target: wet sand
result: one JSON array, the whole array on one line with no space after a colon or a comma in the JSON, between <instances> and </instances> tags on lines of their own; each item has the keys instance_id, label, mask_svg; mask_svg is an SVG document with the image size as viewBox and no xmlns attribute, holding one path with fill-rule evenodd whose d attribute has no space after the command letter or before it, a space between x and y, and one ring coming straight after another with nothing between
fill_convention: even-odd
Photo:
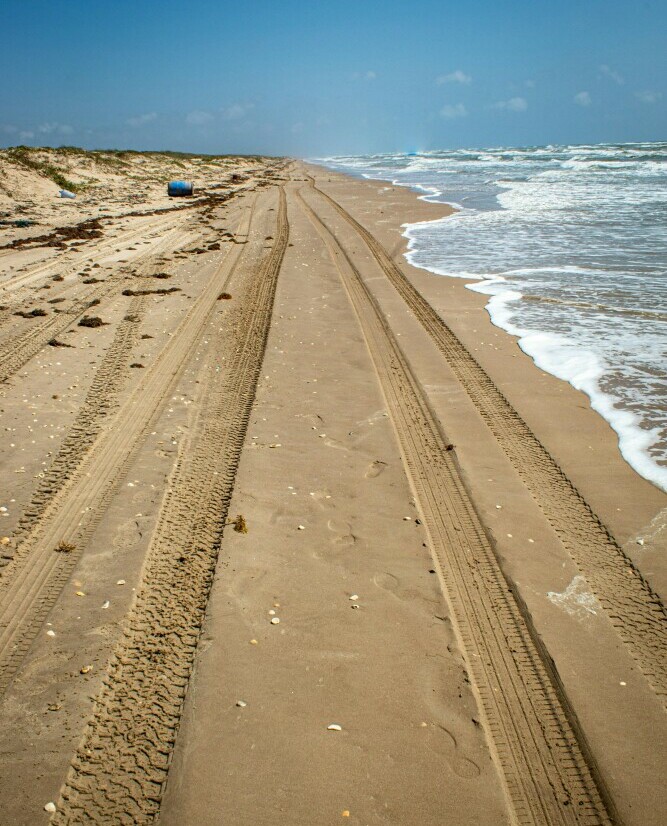
<instances>
[{"instance_id":1,"label":"wet sand","mask_svg":"<svg viewBox=\"0 0 667 826\"><path fill-rule=\"evenodd\" d=\"M142 230L106 249L110 236L86 243L81 254L99 258L102 283L86 284L73 272L52 287L68 301L49 306L39 289L53 277L21 251L21 307L49 307L49 316L26 319L8 314L0 331L14 360L3 385L2 489L8 492L2 533L11 538L0 582L3 680L0 799L7 824L47 823L46 802L55 802L55 823L103 822L232 823L366 824L663 823L667 809L661 778L665 762L664 547L651 527L667 497L633 472L618 454L615 435L579 392L537 369L511 338L490 324L480 295L405 264L400 224L442 216L446 208L423 203L408 191L297 164L278 171L257 170L220 206L135 221L122 231ZM140 288L179 287L173 294L122 295ZM100 314L105 327L78 327L82 314ZM70 553L53 551L60 539L76 546ZM51 332L72 347L48 346Z\"/></svg>"}]
</instances>

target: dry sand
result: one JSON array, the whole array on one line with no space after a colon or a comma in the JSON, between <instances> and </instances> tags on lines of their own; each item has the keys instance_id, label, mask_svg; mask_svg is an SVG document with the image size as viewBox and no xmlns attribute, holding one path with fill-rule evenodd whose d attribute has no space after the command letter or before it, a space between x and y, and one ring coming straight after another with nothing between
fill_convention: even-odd
<instances>
[{"instance_id":1,"label":"dry sand","mask_svg":"<svg viewBox=\"0 0 667 826\"><path fill-rule=\"evenodd\" d=\"M576 390L537 369L511 338L490 324L480 295L405 264L400 224L444 214L407 191L298 164L227 159L224 168L182 161L212 197L172 203L151 183L141 210L127 200L122 173L105 181L114 209L98 236L47 248L42 242L0 251L0 403L5 438L0 446L0 533L10 541L0 547L0 819L3 824L46 824L53 801L53 823L271 824L651 824L665 823L666 568L660 528L666 497L622 462L613 432ZM27 182L20 203L42 221L39 228L3 230L4 243L97 217L101 192L49 204ZM171 172L170 159L153 158L150 177ZM102 318L102 327L78 326L84 315Z\"/></svg>"}]
</instances>

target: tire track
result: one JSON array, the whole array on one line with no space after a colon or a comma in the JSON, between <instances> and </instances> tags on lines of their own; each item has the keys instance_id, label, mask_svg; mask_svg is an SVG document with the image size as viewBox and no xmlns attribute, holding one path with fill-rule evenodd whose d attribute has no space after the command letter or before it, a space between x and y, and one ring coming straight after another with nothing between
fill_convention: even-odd
<instances>
[{"instance_id":1,"label":"tire track","mask_svg":"<svg viewBox=\"0 0 667 826\"><path fill-rule=\"evenodd\" d=\"M70 576L85 544L108 505L143 440L157 418L215 305L217 297L236 267L246 247L238 245L228 253L168 342L114 418L108 424L63 486L54 493L30 532L17 548L0 581L0 693L7 687L55 600ZM63 539L75 547L68 553L58 553L53 550ZM242 220L245 233L249 229L255 200Z\"/></svg>"},{"instance_id":2,"label":"tire track","mask_svg":"<svg viewBox=\"0 0 667 826\"><path fill-rule=\"evenodd\" d=\"M667 703L667 613L661 599L652 589L553 458L525 422L458 338L404 275L375 237L330 196L316 187L312 177L307 176L312 190L322 197L361 237L384 273L434 342L510 461L607 613L610 621L640 667L647 680L663 703Z\"/></svg>"},{"instance_id":3,"label":"tire track","mask_svg":"<svg viewBox=\"0 0 667 826\"><path fill-rule=\"evenodd\" d=\"M379 308L354 265L325 224L297 192L301 206L319 234L337 268L363 331L401 448L404 463L430 539L433 557L476 693L492 753L505 789L511 822L523 826L612 824L611 805L549 656L541 644L520 599L506 578L462 481L458 464L427 402Z\"/></svg>"},{"instance_id":4,"label":"tire track","mask_svg":"<svg viewBox=\"0 0 667 826\"><path fill-rule=\"evenodd\" d=\"M61 334L89 309L114 292L128 277L121 273L110 276L104 283L85 291L82 296L74 299L66 310L55 312L45 320L34 325L22 335L11 337L0 344L0 384L5 382L47 345L50 340Z\"/></svg>"},{"instance_id":5,"label":"tire track","mask_svg":"<svg viewBox=\"0 0 667 826\"><path fill-rule=\"evenodd\" d=\"M182 448L149 550L142 583L123 638L117 649L93 717L63 787L53 824L120 823L144 824L153 822L158 812L209 593L268 334L277 281L289 235L285 193L281 187L275 242L271 251L252 275L237 312L229 317L225 332L214 342L206 370L206 386L201 392L202 408L190 438ZM228 358L226 371L215 370L223 354Z\"/></svg>"},{"instance_id":6,"label":"tire track","mask_svg":"<svg viewBox=\"0 0 667 826\"><path fill-rule=\"evenodd\" d=\"M98 436L106 417L112 414L117 406L117 396L122 389L130 372L128 364L130 352L139 338L139 331L147 302L147 297L134 297L130 303L127 314L117 327L114 338L101 363L72 425L52 463L37 486L30 503L22 515L14 532L13 545L20 544L29 534L32 527L38 523L51 499L72 475ZM2 576L2 568L7 566L12 558L11 547L6 548L0 561L0 579Z\"/></svg>"},{"instance_id":7,"label":"tire track","mask_svg":"<svg viewBox=\"0 0 667 826\"><path fill-rule=\"evenodd\" d=\"M103 299L111 296L136 278L124 266L99 285L84 292L84 296L74 297L67 309L54 310L53 314L45 320L34 325L20 336L7 337L4 341L0 341L0 384L4 383L47 345L49 341L64 332L90 308L97 305ZM157 256L164 248L169 246L174 233L179 231L178 227L170 227L163 238L148 252L149 262L139 264L137 275L151 267L150 259ZM109 253L105 253L96 257L101 260ZM76 268L82 266L80 262L70 268Z\"/></svg>"},{"instance_id":8,"label":"tire track","mask_svg":"<svg viewBox=\"0 0 667 826\"><path fill-rule=\"evenodd\" d=\"M164 218L124 231L118 236L106 238L100 241L93 247L92 254L76 262L69 262L66 266L66 272L99 262L116 252L116 247L144 238L147 233L164 231L177 221L178 217L171 216L166 219ZM62 265L56 256L43 264L38 264L27 272L18 274L0 283L0 291L4 292L23 288L35 280ZM81 250L80 246L66 251Z\"/></svg>"}]
</instances>

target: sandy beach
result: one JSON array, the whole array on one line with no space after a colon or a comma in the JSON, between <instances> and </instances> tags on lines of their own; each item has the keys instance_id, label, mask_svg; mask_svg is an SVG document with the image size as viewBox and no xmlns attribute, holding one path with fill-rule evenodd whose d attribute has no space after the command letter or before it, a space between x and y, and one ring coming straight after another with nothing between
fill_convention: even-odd
<instances>
[{"instance_id":1,"label":"sandy beach","mask_svg":"<svg viewBox=\"0 0 667 826\"><path fill-rule=\"evenodd\" d=\"M580 391L542 371L487 317L485 297L406 263L402 224L441 218L450 208L423 202L407 189L350 177L302 162L264 158L182 159L178 177L195 180L194 199L168 199L163 181L172 160L148 156L140 198L128 200L123 168L81 158L73 173L95 179L75 200L63 202L5 159L1 207L9 222L0 228L0 491L0 820L7 825L98 823L372 825L616 824L658 826L666 822L667 672L665 494L635 473L619 453L616 435Z\"/></svg>"}]
</instances>

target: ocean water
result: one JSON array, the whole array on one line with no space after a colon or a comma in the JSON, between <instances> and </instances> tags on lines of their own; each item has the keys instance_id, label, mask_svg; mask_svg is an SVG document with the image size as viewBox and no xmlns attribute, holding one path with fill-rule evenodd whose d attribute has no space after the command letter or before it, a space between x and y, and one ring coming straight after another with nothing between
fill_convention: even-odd
<instances>
[{"instance_id":1,"label":"ocean water","mask_svg":"<svg viewBox=\"0 0 667 826\"><path fill-rule=\"evenodd\" d=\"M488 296L487 308L493 323L517 337L519 346L542 368L587 393L593 406L616 430L622 455L641 475L667 491L667 142L615 145L585 145L441 151L316 159L329 167L367 178L386 180L419 190L425 200L450 203L460 210L450 218L405 226L411 263L441 276L474 279L467 287Z\"/></svg>"}]
</instances>

